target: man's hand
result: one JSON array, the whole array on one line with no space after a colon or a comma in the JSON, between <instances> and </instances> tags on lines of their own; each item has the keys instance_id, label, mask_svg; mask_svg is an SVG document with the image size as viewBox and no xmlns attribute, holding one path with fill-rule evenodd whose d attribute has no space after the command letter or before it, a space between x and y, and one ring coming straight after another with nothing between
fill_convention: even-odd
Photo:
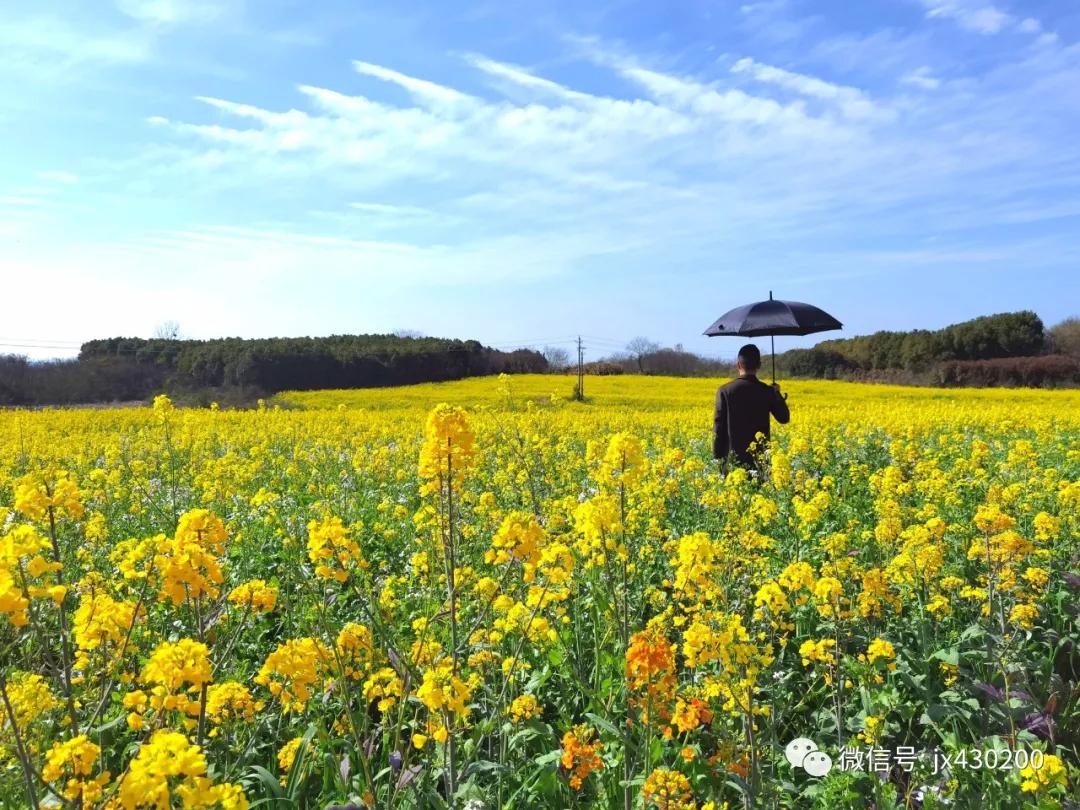
<instances>
[{"instance_id":1,"label":"man's hand","mask_svg":"<svg viewBox=\"0 0 1080 810\"><path fill-rule=\"evenodd\" d=\"M778 383L772 382L772 387L777 394L777 395L782 397L786 401L787 399L787 393L781 393L780 387Z\"/></svg>"}]
</instances>

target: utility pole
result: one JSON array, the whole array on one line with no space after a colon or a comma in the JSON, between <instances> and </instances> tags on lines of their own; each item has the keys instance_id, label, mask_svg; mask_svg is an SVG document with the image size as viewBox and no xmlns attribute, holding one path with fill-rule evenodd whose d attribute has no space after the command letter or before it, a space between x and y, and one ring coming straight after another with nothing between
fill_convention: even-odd
<instances>
[{"instance_id":1,"label":"utility pole","mask_svg":"<svg viewBox=\"0 0 1080 810\"><path fill-rule=\"evenodd\" d=\"M584 375L583 368L583 347L580 335L577 338L577 352L578 360L577 364L578 374L578 379L574 395L576 400L580 401L584 401L583 382Z\"/></svg>"}]
</instances>

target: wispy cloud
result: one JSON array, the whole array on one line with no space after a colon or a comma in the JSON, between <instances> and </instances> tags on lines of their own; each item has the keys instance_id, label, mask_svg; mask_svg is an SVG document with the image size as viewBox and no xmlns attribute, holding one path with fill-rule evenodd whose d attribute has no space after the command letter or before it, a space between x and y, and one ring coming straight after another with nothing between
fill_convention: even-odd
<instances>
[{"instance_id":1,"label":"wispy cloud","mask_svg":"<svg viewBox=\"0 0 1080 810\"><path fill-rule=\"evenodd\" d=\"M317 61L306 44L260 41L258 46L294 54L244 76L170 70L165 61L190 45L186 60L201 62L202 43L247 23L286 30L299 23L236 1L119 0L125 13L72 22L47 14L18 20L19 35L0 28L0 46L26 75L87 76L122 66L133 82L123 105L101 110L100 141L84 145L75 132L62 151L44 147L0 193L0 235L17 237L26 249L0 252L3 268L38 273L55 290L71 275L104 273L135 286L153 284L196 309L198 300L233 302L255 284L290 318L295 304L338 307L319 327L355 329L339 290L371 292L367 323L377 323L396 292L469 285L536 290L596 275L629 279L661 298L673 284L751 283L784 267L792 284L880 275L1042 266L1076 248L1068 225L1078 217L1080 50L1056 40L1057 19L1026 17L1008 0L913 0L887 24L830 26L785 0L750 3L730 14L732 37L703 46L696 34L677 47L679 30L636 42L547 32L550 42L510 47L540 29L515 27L509 40L464 41L450 30L435 37L416 26L422 58L358 38L344 46L330 35ZM227 302L180 321L192 332L215 333L215 323L254 334L258 317L229 312ZM72 302L70 315L88 330L101 326ZM145 312L150 299L121 293L118 302ZM39 103L44 114L64 107L57 95ZM256 62L240 47L228 66ZM296 291L301 274L313 287ZM1024 263L1025 249L1042 254Z\"/></svg>"},{"instance_id":2,"label":"wispy cloud","mask_svg":"<svg viewBox=\"0 0 1080 810\"><path fill-rule=\"evenodd\" d=\"M0 49L4 54L4 68L15 71L32 71L35 79L58 75L88 64L115 65L129 65L143 62L148 59L152 51L152 37L137 28L110 29L98 26L88 27L77 27L63 17L40 14L35 16L7 17L0 27Z\"/></svg>"},{"instance_id":3,"label":"wispy cloud","mask_svg":"<svg viewBox=\"0 0 1080 810\"><path fill-rule=\"evenodd\" d=\"M519 66L501 62L476 54L466 54L465 59L470 65L494 78L504 80L514 85L536 91L542 94L579 102L594 102L597 98L589 94L573 90L556 82L538 76Z\"/></svg>"},{"instance_id":4,"label":"wispy cloud","mask_svg":"<svg viewBox=\"0 0 1080 810\"><path fill-rule=\"evenodd\" d=\"M731 69L733 73L745 73L762 82L770 83L808 97L815 98L835 106L844 115L851 118L891 117L891 112L878 106L862 91L855 88L832 83L813 76L806 75L757 62L750 58L745 57L735 62Z\"/></svg>"},{"instance_id":5,"label":"wispy cloud","mask_svg":"<svg viewBox=\"0 0 1080 810\"><path fill-rule=\"evenodd\" d=\"M158 24L200 23L213 21L229 13L236 4L230 0L115 0L116 7L124 14L137 20Z\"/></svg>"},{"instance_id":6,"label":"wispy cloud","mask_svg":"<svg viewBox=\"0 0 1080 810\"><path fill-rule=\"evenodd\" d=\"M451 88L427 80L416 78L382 66L360 61L353 61L353 68L357 73L398 85L406 90L420 103L448 107L470 106L475 101L470 96Z\"/></svg>"},{"instance_id":7,"label":"wispy cloud","mask_svg":"<svg viewBox=\"0 0 1080 810\"><path fill-rule=\"evenodd\" d=\"M1045 32L1041 21L1033 17L1021 17L981 0L916 0L926 9L927 18L939 18L952 20L963 30L987 36L995 35L1007 31L1013 31L1028 35L1037 35L1037 41L1044 45L1058 42L1057 35L1051 32Z\"/></svg>"},{"instance_id":8,"label":"wispy cloud","mask_svg":"<svg viewBox=\"0 0 1080 810\"><path fill-rule=\"evenodd\" d=\"M430 209L418 206L368 202L351 202L348 207L363 212L382 216L405 217L428 217L437 214Z\"/></svg>"},{"instance_id":9,"label":"wispy cloud","mask_svg":"<svg viewBox=\"0 0 1080 810\"><path fill-rule=\"evenodd\" d=\"M921 66L906 73L900 77L900 83L910 85L926 90L935 90L940 86L941 80L934 76L931 68L927 66Z\"/></svg>"},{"instance_id":10,"label":"wispy cloud","mask_svg":"<svg viewBox=\"0 0 1080 810\"><path fill-rule=\"evenodd\" d=\"M920 0L926 9L928 18L936 17L952 19L964 29L977 33L987 35L996 34L1014 22L1014 17L992 5L983 3L978 0Z\"/></svg>"},{"instance_id":11,"label":"wispy cloud","mask_svg":"<svg viewBox=\"0 0 1080 810\"><path fill-rule=\"evenodd\" d=\"M79 266L177 273L212 294L233 301L243 278L288 301L288 279L301 272L340 289L367 289L391 311L390 290L430 290L436 285L528 285L576 277L588 268L617 265L629 278L679 272L687 279L709 266L724 277L747 278L781 266L799 267L790 283L852 272L825 248L855 239L869 242L929 228L945 235L932 251L913 246L888 260L864 258L874 273L944 264L970 268L972 252L956 239L972 223L971 198L1001 179L996 169L1040 154L1004 139L1000 119L975 119L965 137L942 134L959 89L905 96L898 79L872 93L851 80L825 79L808 67L779 68L755 57L738 71L680 72L624 51L617 59L596 43L585 64L602 82L555 81L546 72L472 53L461 60L491 91L462 91L459 81L411 75L391 66L362 62L359 81L341 65L341 84L282 86L281 105L255 104L246 96L199 95L204 114L165 107L145 134L159 143L129 164L143 172L146 192L167 200L170 188L184 187L190 209L202 212L187 229L145 229L102 252L91 243L78 245ZM1013 181L1016 208L982 209L990 220L1029 211L1038 175ZM233 204L215 207L214 201L258 198L262 223ZM865 261L849 249L849 261Z\"/></svg>"},{"instance_id":12,"label":"wispy cloud","mask_svg":"<svg viewBox=\"0 0 1080 810\"><path fill-rule=\"evenodd\" d=\"M486 76L532 93L530 99L485 98L373 63L353 66L363 75L404 88L412 103L392 104L323 87L299 86L309 108L277 111L238 101L199 97L223 116L219 122L169 122L169 128L196 141L187 146L193 167L210 155L219 182L248 183L253 177L320 176L344 194L347 188L387 188L404 178L421 178L426 185L481 186L469 195L522 218L512 226L540 232L550 223L561 224L561 210L573 208L617 231L614 210L629 216L639 201L666 199L664 215L682 231L716 218L770 232L819 228L818 215L872 220L876 212L957 193L974 180L1021 158L1040 160L1038 146L1027 142L1026 123L1012 120L987 104L996 92L1003 109L1017 90L986 85L984 100L973 106L970 83L949 94L928 65L915 66L895 79L899 85L939 91L918 104L911 98L874 98L861 88L748 58L734 62L733 78L751 77L754 88L743 89L720 77L708 80L652 68L630 58L596 50L590 57L639 90L628 97L601 96L558 83L527 69L472 53L464 61ZM567 198L550 202L526 224L527 203L513 204L541 177ZM969 121L962 135L950 135L959 114ZM1029 190L1043 181L1035 171L1022 177ZM1069 153L1068 172L1080 169L1080 155ZM516 190L502 194L484 189L508 184ZM897 129L896 110L903 107L906 121Z\"/></svg>"}]
</instances>

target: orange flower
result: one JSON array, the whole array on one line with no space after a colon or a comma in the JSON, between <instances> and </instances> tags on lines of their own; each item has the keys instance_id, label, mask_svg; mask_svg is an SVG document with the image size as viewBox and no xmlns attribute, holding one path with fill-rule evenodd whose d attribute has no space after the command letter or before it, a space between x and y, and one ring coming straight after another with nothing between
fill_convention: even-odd
<instances>
[{"instance_id":1,"label":"orange flower","mask_svg":"<svg viewBox=\"0 0 1080 810\"><path fill-rule=\"evenodd\" d=\"M602 770L604 766L600 754L604 744L596 738L595 729L583 724L577 724L563 735L561 763L562 767L570 773L569 784L574 790L580 790L584 781L593 771Z\"/></svg>"},{"instance_id":2,"label":"orange flower","mask_svg":"<svg viewBox=\"0 0 1080 810\"><path fill-rule=\"evenodd\" d=\"M675 646L656 628L635 633L626 652L626 677L630 691L644 694L636 701L637 705L646 706L646 711L642 718L644 722L650 722L647 713L650 706L660 706L662 714L667 714L663 707L670 703L675 686Z\"/></svg>"},{"instance_id":3,"label":"orange flower","mask_svg":"<svg viewBox=\"0 0 1080 810\"><path fill-rule=\"evenodd\" d=\"M680 697L676 701L673 721L681 733L687 733L702 725L706 725L712 722L714 715L705 702L697 698L691 698L687 701Z\"/></svg>"},{"instance_id":4,"label":"orange flower","mask_svg":"<svg viewBox=\"0 0 1080 810\"><path fill-rule=\"evenodd\" d=\"M664 768L656 768L646 779L642 789L642 797L647 807L655 807L659 810L695 810L696 807L688 778L684 775L676 771Z\"/></svg>"}]
</instances>

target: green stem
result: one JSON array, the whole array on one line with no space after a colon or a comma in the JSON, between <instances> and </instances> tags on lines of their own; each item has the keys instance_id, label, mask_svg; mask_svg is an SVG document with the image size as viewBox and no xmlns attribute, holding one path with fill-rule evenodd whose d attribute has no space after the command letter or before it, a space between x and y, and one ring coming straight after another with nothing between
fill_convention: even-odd
<instances>
[{"instance_id":1,"label":"green stem","mask_svg":"<svg viewBox=\"0 0 1080 810\"><path fill-rule=\"evenodd\" d=\"M34 784L34 779L28 757L24 748L15 715L6 690L6 679L2 670L0 670L0 693L12 731L15 744L16 754L22 767L26 793L31 808L38 808Z\"/></svg>"},{"instance_id":2,"label":"green stem","mask_svg":"<svg viewBox=\"0 0 1080 810\"><path fill-rule=\"evenodd\" d=\"M451 663L452 685L458 674L458 646L456 604L456 586L455 582L456 562L454 530L453 491L452 438L447 437L446 519L445 554L447 573L447 586L449 606L449 617L451 632ZM447 750L448 754L448 772L447 776L448 800L450 808L454 807L456 788L456 732L451 726L448 730Z\"/></svg>"},{"instance_id":3,"label":"green stem","mask_svg":"<svg viewBox=\"0 0 1080 810\"><path fill-rule=\"evenodd\" d=\"M65 695L70 723L69 734L70 739L78 736L78 723L71 680L72 657L65 605L67 601L67 593L65 588L64 596L58 607L61 637L62 670ZM62 566L61 553L57 537L54 507L50 506L48 510L50 531L50 540L56 563ZM61 569L56 572L57 584L64 587L64 579ZM48 495L52 496L52 492L47 488Z\"/></svg>"}]
</instances>

